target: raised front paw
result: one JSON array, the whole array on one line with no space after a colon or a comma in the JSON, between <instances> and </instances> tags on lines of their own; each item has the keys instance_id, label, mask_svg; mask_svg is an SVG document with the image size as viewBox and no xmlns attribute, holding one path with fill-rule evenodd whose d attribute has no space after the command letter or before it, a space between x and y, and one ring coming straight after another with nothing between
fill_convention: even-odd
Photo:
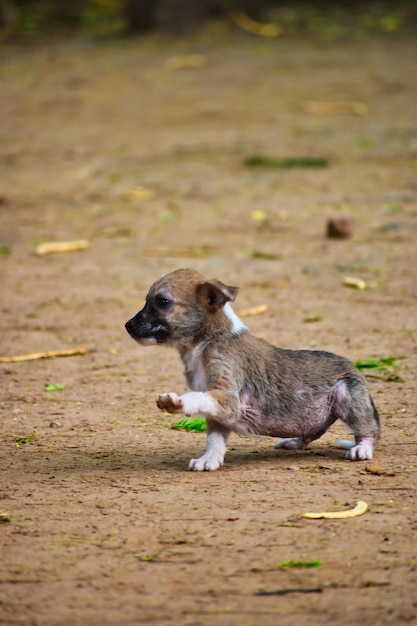
<instances>
[{"instance_id":1,"label":"raised front paw","mask_svg":"<svg viewBox=\"0 0 417 626\"><path fill-rule=\"evenodd\" d=\"M156 403L158 408L167 412L171 414L182 413L183 411L183 403L176 393L171 392L169 393L165 393L160 395Z\"/></svg>"},{"instance_id":2,"label":"raised front paw","mask_svg":"<svg viewBox=\"0 0 417 626\"><path fill-rule=\"evenodd\" d=\"M191 459L187 468L191 471L212 471L216 470L223 465L223 456L215 454L206 453L201 457L197 459Z\"/></svg>"}]
</instances>

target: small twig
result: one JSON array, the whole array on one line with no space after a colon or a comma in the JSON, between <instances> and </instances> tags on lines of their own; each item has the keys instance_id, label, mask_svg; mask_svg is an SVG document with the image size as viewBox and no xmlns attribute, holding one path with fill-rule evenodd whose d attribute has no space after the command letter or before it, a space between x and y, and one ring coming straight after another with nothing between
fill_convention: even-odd
<instances>
[{"instance_id":1,"label":"small twig","mask_svg":"<svg viewBox=\"0 0 417 626\"><path fill-rule=\"evenodd\" d=\"M12 578L10 579L2 579L0 580L0 584L25 584L40 583L43 581L40 579L18 579Z\"/></svg>"},{"instance_id":2,"label":"small twig","mask_svg":"<svg viewBox=\"0 0 417 626\"><path fill-rule=\"evenodd\" d=\"M290 594L295 593L322 593L324 589L320 588L289 588L285 589L282 589L270 591L261 590L253 594L259 596L278 596Z\"/></svg>"},{"instance_id":3,"label":"small twig","mask_svg":"<svg viewBox=\"0 0 417 626\"><path fill-rule=\"evenodd\" d=\"M87 349L83 348L75 348L77 349L61 350L55 350L30 354L13 356L6 356L0 357L0 363L5 363L18 362L41 359L60 357L74 356L83 355L87 353Z\"/></svg>"}]
</instances>

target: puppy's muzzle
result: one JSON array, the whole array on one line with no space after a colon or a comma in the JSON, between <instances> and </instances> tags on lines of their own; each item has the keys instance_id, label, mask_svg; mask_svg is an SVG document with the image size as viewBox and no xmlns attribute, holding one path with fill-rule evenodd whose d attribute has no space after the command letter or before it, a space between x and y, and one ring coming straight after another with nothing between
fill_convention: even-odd
<instances>
[{"instance_id":1,"label":"puppy's muzzle","mask_svg":"<svg viewBox=\"0 0 417 626\"><path fill-rule=\"evenodd\" d=\"M165 342L169 335L169 328L163 323L161 321L153 322L149 320L144 312L140 311L125 324L125 328L131 337L140 343L146 344L151 343L161 343Z\"/></svg>"}]
</instances>

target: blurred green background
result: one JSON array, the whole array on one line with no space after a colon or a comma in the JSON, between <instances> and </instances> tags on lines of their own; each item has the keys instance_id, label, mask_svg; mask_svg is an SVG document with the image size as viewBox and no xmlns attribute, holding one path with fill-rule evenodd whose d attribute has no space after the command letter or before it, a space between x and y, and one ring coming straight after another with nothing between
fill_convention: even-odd
<instances>
[{"instance_id":1,"label":"blurred green background","mask_svg":"<svg viewBox=\"0 0 417 626\"><path fill-rule=\"evenodd\" d=\"M350 2L323 0L283 2L278 0L73 0L0 0L0 39L4 41L43 36L86 33L97 36L139 35L144 33L155 32L176 36L189 33L214 23L221 27L237 26L233 17L237 11L256 21L277 21L287 32L300 31L327 31L335 36L342 36L346 30L356 29L389 32L415 28L417 21L417 2L408 0L372 2Z\"/></svg>"}]
</instances>

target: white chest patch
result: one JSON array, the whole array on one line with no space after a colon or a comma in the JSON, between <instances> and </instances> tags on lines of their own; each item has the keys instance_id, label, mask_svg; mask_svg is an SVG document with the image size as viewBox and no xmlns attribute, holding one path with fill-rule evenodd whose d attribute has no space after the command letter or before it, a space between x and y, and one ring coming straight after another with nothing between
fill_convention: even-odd
<instances>
[{"instance_id":1,"label":"white chest patch","mask_svg":"<svg viewBox=\"0 0 417 626\"><path fill-rule=\"evenodd\" d=\"M229 302L224 305L224 311L226 315L232 323L232 333L237 334L243 330L248 329L245 325L237 315L234 311L232 307Z\"/></svg>"},{"instance_id":2,"label":"white chest patch","mask_svg":"<svg viewBox=\"0 0 417 626\"><path fill-rule=\"evenodd\" d=\"M202 356L204 344L199 344L190 350L183 356L183 360L185 367L185 372L188 384L193 391L206 391L207 389L206 379Z\"/></svg>"}]
</instances>

